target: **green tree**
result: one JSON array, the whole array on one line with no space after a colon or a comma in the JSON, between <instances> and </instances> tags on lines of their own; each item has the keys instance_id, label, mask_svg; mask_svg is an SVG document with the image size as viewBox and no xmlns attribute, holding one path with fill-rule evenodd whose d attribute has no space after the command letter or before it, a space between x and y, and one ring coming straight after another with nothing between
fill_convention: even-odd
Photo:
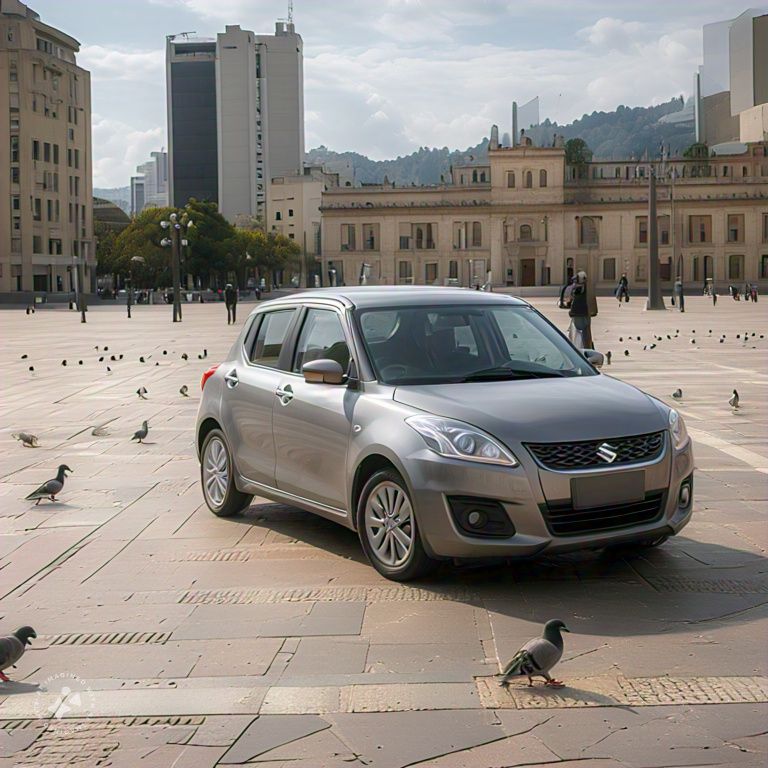
<instances>
[{"instance_id":1,"label":"green tree","mask_svg":"<svg viewBox=\"0 0 768 768\"><path fill-rule=\"evenodd\" d=\"M592 153L587 144L582 138L571 138L565 144L565 154L566 164L578 167L584 166L590 162L592 158Z\"/></svg>"},{"instance_id":2,"label":"green tree","mask_svg":"<svg viewBox=\"0 0 768 768\"><path fill-rule=\"evenodd\" d=\"M94 223L94 234L96 241L97 274L102 275L114 275L116 271L115 266L115 245L118 235L114 229L103 222L98 221Z\"/></svg>"},{"instance_id":3,"label":"green tree","mask_svg":"<svg viewBox=\"0 0 768 768\"><path fill-rule=\"evenodd\" d=\"M173 209L169 208L148 208L136 216L128 227L119 234L115 241L113 255L113 271L125 276L132 270L135 287L156 287L170 284L171 280L170 258L171 254L170 248L161 247L160 242L165 236L165 232L160 225L160 221L168 218ZM133 257L142 257L143 263L130 262Z\"/></svg>"},{"instance_id":4,"label":"green tree","mask_svg":"<svg viewBox=\"0 0 768 768\"><path fill-rule=\"evenodd\" d=\"M218 287L220 282L225 282L227 273L232 270L236 230L219 212L216 204L208 201L199 201L192 198L184 209L195 225L188 232L189 246L184 255L183 271L191 274L203 284Z\"/></svg>"}]
</instances>

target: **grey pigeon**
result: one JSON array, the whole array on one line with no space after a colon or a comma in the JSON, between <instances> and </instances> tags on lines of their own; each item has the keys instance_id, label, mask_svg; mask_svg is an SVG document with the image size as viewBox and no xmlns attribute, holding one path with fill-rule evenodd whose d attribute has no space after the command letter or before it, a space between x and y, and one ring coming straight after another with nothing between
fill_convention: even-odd
<instances>
[{"instance_id":1,"label":"grey pigeon","mask_svg":"<svg viewBox=\"0 0 768 768\"><path fill-rule=\"evenodd\" d=\"M34 448L38 446L38 437L32 434L24 432L20 432L16 433L12 433L11 437L19 441L26 447Z\"/></svg>"},{"instance_id":2,"label":"grey pigeon","mask_svg":"<svg viewBox=\"0 0 768 768\"><path fill-rule=\"evenodd\" d=\"M503 670L502 677L499 686L507 687L513 678L527 676L529 686L533 685L533 676L545 677L545 685L552 687L564 687L563 683L555 679L550 675L550 671L559 661L562 655L564 646L561 631L571 632L561 620L550 620L545 624L542 636L528 641L513 657Z\"/></svg>"},{"instance_id":3,"label":"grey pigeon","mask_svg":"<svg viewBox=\"0 0 768 768\"><path fill-rule=\"evenodd\" d=\"M184 397L188 397L188 387L185 383L179 390L179 393Z\"/></svg>"},{"instance_id":4,"label":"grey pigeon","mask_svg":"<svg viewBox=\"0 0 768 768\"><path fill-rule=\"evenodd\" d=\"M138 388L136 392L140 399L147 400L146 395L148 391L144 386L142 386Z\"/></svg>"},{"instance_id":5,"label":"grey pigeon","mask_svg":"<svg viewBox=\"0 0 768 768\"><path fill-rule=\"evenodd\" d=\"M136 431L131 439L136 440L140 443L147 437L148 431L148 421L144 420L140 429Z\"/></svg>"},{"instance_id":6,"label":"grey pigeon","mask_svg":"<svg viewBox=\"0 0 768 768\"><path fill-rule=\"evenodd\" d=\"M145 363L145 358L142 356L140 356L139 361L141 363Z\"/></svg>"},{"instance_id":7,"label":"grey pigeon","mask_svg":"<svg viewBox=\"0 0 768 768\"><path fill-rule=\"evenodd\" d=\"M36 638L37 635L33 627L25 626L18 629L11 635L0 638L0 679L4 682L10 682L4 671L5 670L16 665L23 655L26 649L26 645L31 644L30 638Z\"/></svg>"},{"instance_id":8,"label":"grey pigeon","mask_svg":"<svg viewBox=\"0 0 768 768\"><path fill-rule=\"evenodd\" d=\"M37 506L42 499L46 498L55 501L55 497L63 488L66 476L66 472L73 472L67 465L62 464L58 468L56 477L45 482L36 490L25 497L25 500L36 500L35 506Z\"/></svg>"},{"instance_id":9,"label":"grey pigeon","mask_svg":"<svg viewBox=\"0 0 768 768\"><path fill-rule=\"evenodd\" d=\"M186 353L182 353L181 358L186 361L187 359L188 361L188 354Z\"/></svg>"},{"instance_id":10,"label":"grey pigeon","mask_svg":"<svg viewBox=\"0 0 768 768\"><path fill-rule=\"evenodd\" d=\"M683 398L683 394L682 389L679 388L672 393L672 397L675 399L679 399L678 400Z\"/></svg>"},{"instance_id":11,"label":"grey pigeon","mask_svg":"<svg viewBox=\"0 0 768 768\"><path fill-rule=\"evenodd\" d=\"M727 403L736 411L739 407L739 399L740 401L739 395L736 389L734 389L732 396Z\"/></svg>"}]
</instances>

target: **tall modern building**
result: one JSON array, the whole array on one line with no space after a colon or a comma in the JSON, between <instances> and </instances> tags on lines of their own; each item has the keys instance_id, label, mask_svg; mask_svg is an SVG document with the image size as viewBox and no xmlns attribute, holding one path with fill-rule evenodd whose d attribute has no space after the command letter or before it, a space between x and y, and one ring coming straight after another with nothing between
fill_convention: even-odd
<instances>
[{"instance_id":1,"label":"tall modern building","mask_svg":"<svg viewBox=\"0 0 768 768\"><path fill-rule=\"evenodd\" d=\"M75 63L80 44L74 38L42 22L38 14L18 0L0 0L0 296L25 292L69 292L75 288L75 272L79 274L79 286L92 291L95 285L95 249L93 245L90 74Z\"/></svg>"},{"instance_id":2,"label":"tall modern building","mask_svg":"<svg viewBox=\"0 0 768 768\"><path fill-rule=\"evenodd\" d=\"M164 207L169 204L168 183L168 154L164 151L150 153L150 160L136 167L136 175L131 178L131 214L136 215L146 208L155 207Z\"/></svg>"},{"instance_id":3,"label":"tall modern building","mask_svg":"<svg viewBox=\"0 0 768 768\"><path fill-rule=\"evenodd\" d=\"M217 202L222 213L231 220L243 217L259 217L266 221L271 177L302 173L304 159L303 44L292 22L277 22L274 35L260 35L230 24L214 39L195 39L179 36L168 37L166 57L170 200L174 206L183 206L191 197Z\"/></svg>"}]
</instances>

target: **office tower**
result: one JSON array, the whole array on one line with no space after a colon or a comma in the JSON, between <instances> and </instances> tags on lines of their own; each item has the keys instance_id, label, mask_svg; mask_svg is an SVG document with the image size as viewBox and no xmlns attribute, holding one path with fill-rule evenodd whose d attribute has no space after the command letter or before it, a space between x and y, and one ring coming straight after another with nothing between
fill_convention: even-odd
<instances>
[{"instance_id":1,"label":"office tower","mask_svg":"<svg viewBox=\"0 0 768 768\"><path fill-rule=\"evenodd\" d=\"M232 221L246 216L266 220L269 181L274 176L300 173L304 162L303 91L303 64L302 41L291 22L277 22L274 35L260 35L231 24L214 40L174 36L168 37L167 62L170 199L175 206L185 205L190 197L217 202L222 213Z\"/></svg>"},{"instance_id":2,"label":"office tower","mask_svg":"<svg viewBox=\"0 0 768 768\"><path fill-rule=\"evenodd\" d=\"M75 63L80 44L74 38L42 22L37 13L17 0L0 0L0 171L0 295L31 291L61 293L74 290L76 282L73 268L79 272L79 285L90 291L95 287L95 251L93 247L90 73Z\"/></svg>"}]
</instances>

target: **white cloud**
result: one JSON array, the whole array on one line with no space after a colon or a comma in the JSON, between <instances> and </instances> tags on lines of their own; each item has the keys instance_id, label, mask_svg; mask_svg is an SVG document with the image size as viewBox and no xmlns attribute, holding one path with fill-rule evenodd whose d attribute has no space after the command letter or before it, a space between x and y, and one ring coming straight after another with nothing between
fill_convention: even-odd
<instances>
[{"instance_id":1,"label":"white cloud","mask_svg":"<svg viewBox=\"0 0 768 768\"><path fill-rule=\"evenodd\" d=\"M96 45L87 45L82 47L78 55L78 64L91 71L93 80L98 79L116 81L130 80L135 81L153 80L164 77L165 55L162 49L145 51L137 50L119 50Z\"/></svg>"},{"instance_id":2,"label":"white cloud","mask_svg":"<svg viewBox=\"0 0 768 768\"><path fill-rule=\"evenodd\" d=\"M114 187L127 185L137 165L146 161L151 151L159 149L164 139L164 126L141 131L120 121L93 114L92 131L94 154L93 187Z\"/></svg>"},{"instance_id":3,"label":"white cloud","mask_svg":"<svg viewBox=\"0 0 768 768\"><path fill-rule=\"evenodd\" d=\"M647 25L634 21L627 21L610 17L605 17L598 20L593 24L578 31L577 36L587 40L589 44L607 50L619 50L629 46L637 45L640 36L645 37L648 31Z\"/></svg>"}]
</instances>

